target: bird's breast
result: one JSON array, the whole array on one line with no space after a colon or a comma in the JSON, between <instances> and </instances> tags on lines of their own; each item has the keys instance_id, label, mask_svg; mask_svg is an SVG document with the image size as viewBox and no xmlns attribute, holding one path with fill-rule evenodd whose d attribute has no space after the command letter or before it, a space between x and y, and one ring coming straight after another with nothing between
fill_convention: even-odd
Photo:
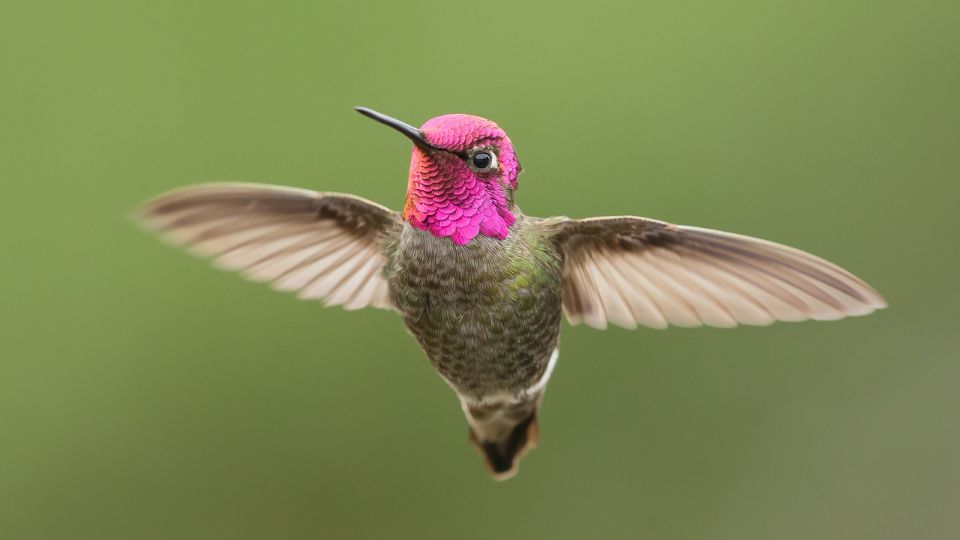
<instances>
[{"instance_id":1,"label":"bird's breast","mask_svg":"<svg viewBox=\"0 0 960 540\"><path fill-rule=\"evenodd\" d=\"M392 299L403 315L405 322L441 374L460 392L479 396L489 392L521 389L536 381L543 372L555 346L560 322L560 266L556 255L542 244L535 232L520 222L505 240L479 237L464 245L456 245L447 238L440 238L406 224L388 270Z\"/></svg>"}]
</instances>

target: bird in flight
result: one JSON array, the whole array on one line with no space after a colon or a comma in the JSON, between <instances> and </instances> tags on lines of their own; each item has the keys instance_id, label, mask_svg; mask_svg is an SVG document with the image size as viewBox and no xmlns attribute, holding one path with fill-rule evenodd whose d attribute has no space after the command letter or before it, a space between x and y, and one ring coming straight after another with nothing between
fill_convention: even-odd
<instances>
[{"instance_id":1,"label":"bird in flight","mask_svg":"<svg viewBox=\"0 0 960 540\"><path fill-rule=\"evenodd\" d=\"M884 299L862 280L830 262L800 250L747 236L631 216L572 219L564 217L541 218L523 215L514 199L521 167L509 137L494 121L459 113L434 117L418 128L361 106L356 111L405 135L413 144L405 201L401 213L354 195L249 183L216 183L185 187L156 197L137 210L136 219L168 240L254 281L268 282L276 289L351 310L370 307L397 311L442 378L455 390L469 425L470 440L479 449L495 479L514 476L520 457L537 442L537 411L558 356L557 344L562 315L573 325L584 323L600 330L612 324L626 328L767 325L775 321L828 320L864 315L886 306Z\"/></svg>"}]
</instances>

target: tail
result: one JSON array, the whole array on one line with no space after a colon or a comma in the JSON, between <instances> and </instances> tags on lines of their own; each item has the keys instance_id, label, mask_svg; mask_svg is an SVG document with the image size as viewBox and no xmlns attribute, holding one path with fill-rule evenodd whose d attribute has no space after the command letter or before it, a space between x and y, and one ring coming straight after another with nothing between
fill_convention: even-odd
<instances>
[{"instance_id":1,"label":"tail","mask_svg":"<svg viewBox=\"0 0 960 540\"><path fill-rule=\"evenodd\" d=\"M488 469L496 480L505 480L514 476L518 470L518 462L529 450L537 446L538 434L536 416L539 399L517 403L488 405L472 404L464 404L464 409L471 427L470 440L478 448L485 458Z\"/></svg>"}]
</instances>

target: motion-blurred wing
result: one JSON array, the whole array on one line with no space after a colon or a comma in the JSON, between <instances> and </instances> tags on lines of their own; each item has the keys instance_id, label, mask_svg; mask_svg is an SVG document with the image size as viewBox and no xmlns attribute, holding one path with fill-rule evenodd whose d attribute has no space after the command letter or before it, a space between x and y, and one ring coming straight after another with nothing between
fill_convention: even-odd
<instances>
[{"instance_id":1,"label":"motion-blurred wing","mask_svg":"<svg viewBox=\"0 0 960 540\"><path fill-rule=\"evenodd\" d=\"M564 256L565 281L563 295L564 313L571 324L585 323L596 328L605 328L608 322L627 328L635 328L638 324L661 329L669 325L731 327L739 324L766 325L775 321L830 320L867 314L886 306L884 299L866 283L832 263L797 249L750 237L700 228L680 226L636 217L606 217L580 220L565 220L556 224L553 239Z\"/></svg>"},{"instance_id":2,"label":"motion-blurred wing","mask_svg":"<svg viewBox=\"0 0 960 540\"><path fill-rule=\"evenodd\" d=\"M201 256L214 258L214 266L238 272L250 280L271 282L277 290L298 291L298 298L323 300L327 305L343 305L347 310L365 307L392 308L383 269L387 261L384 251L385 241L399 232L401 223L397 214L387 208L355 196L267 185L237 183L200 185L176 190L149 201L136 214L137 220L169 241Z\"/></svg>"}]
</instances>

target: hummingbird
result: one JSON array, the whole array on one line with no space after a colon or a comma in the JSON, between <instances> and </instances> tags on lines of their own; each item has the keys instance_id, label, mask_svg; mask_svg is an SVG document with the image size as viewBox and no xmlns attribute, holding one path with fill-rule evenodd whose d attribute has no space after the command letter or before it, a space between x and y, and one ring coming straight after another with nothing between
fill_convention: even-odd
<instances>
[{"instance_id":1,"label":"hummingbird","mask_svg":"<svg viewBox=\"0 0 960 540\"><path fill-rule=\"evenodd\" d=\"M883 298L864 281L836 265L804 251L752 237L638 217L542 218L523 215L515 201L521 166L510 138L495 122L465 113L436 116L418 128L370 109L357 106L356 111L403 134L413 145L404 204L401 213L354 195L251 183L210 183L177 189L146 202L134 215L145 227L198 255L213 259L214 265L306 299L351 310L369 307L396 311L440 375L456 393L469 426L469 436L496 480L515 475L520 458L538 442L537 413L557 360L561 319L603 330L610 324L626 328L768 325L776 321L829 320L865 315L887 306Z\"/></svg>"}]
</instances>

